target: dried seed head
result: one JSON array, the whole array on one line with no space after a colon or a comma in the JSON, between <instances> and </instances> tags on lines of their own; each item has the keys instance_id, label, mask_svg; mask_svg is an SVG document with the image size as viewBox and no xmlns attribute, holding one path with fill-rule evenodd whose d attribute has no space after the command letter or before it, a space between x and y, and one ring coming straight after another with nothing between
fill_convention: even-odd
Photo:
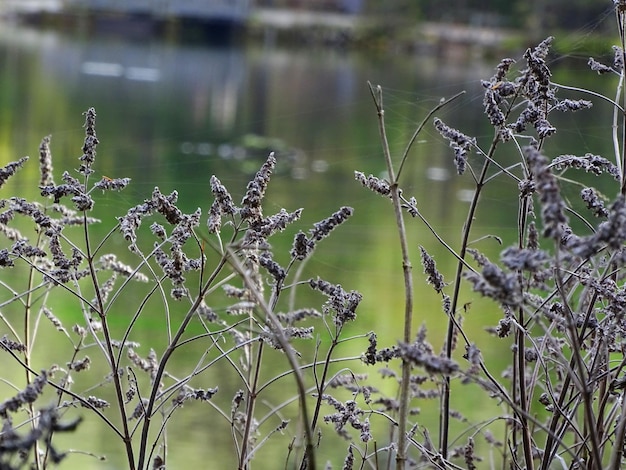
<instances>
[{"instance_id":1,"label":"dried seed head","mask_svg":"<svg viewBox=\"0 0 626 470\"><path fill-rule=\"evenodd\" d=\"M42 370L40 374L24 389L20 391L17 395L6 400L0 404L0 417L7 419L9 412L17 412L23 405L27 404L34 403L41 394L45 385L47 384L48 378L48 371Z\"/></svg>"},{"instance_id":2,"label":"dried seed head","mask_svg":"<svg viewBox=\"0 0 626 470\"><path fill-rule=\"evenodd\" d=\"M26 346L22 343L14 341L8 338L6 334L0 339L0 348L7 351L11 351L26 352Z\"/></svg>"},{"instance_id":3,"label":"dried seed head","mask_svg":"<svg viewBox=\"0 0 626 470\"><path fill-rule=\"evenodd\" d=\"M441 135L450 142L450 146L454 149L455 155L455 162L459 176L464 173L466 167L467 153L474 146L476 146L476 138L471 138L457 130L447 126L440 118L434 118L434 126Z\"/></svg>"},{"instance_id":4,"label":"dried seed head","mask_svg":"<svg viewBox=\"0 0 626 470\"><path fill-rule=\"evenodd\" d=\"M293 259L299 260L303 260L311 254L314 248L314 243L311 242L306 235L306 234L300 231L294 238L293 246L290 252Z\"/></svg>"},{"instance_id":5,"label":"dried seed head","mask_svg":"<svg viewBox=\"0 0 626 470\"><path fill-rule=\"evenodd\" d=\"M67 364L69 369L78 372L85 370L89 370L91 362L89 356L86 356L82 359L80 359L73 362Z\"/></svg>"},{"instance_id":6,"label":"dried seed head","mask_svg":"<svg viewBox=\"0 0 626 470\"><path fill-rule=\"evenodd\" d=\"M588 60L588 65L592 71L594 71L598 73L599 74L604 74L612 72L615 72L612 68L601 63L590 57Z\"/></svg>"},{"instance_id":7,"label":"dried seed head","mask_svg":"<svg viewBox=\"0 0 626 470\"><path fill-rule=\"evenodd\" d=\"M84 154L78 159L82 162L78 170L78 172L86 176L90 175L94 171L92 167L95 162L96 152L96 148L99 142L96 136L95 128L96 118L96 113L94 108L89 108L85 113L85 138L82 150Z\"/></svg>"},{"instance_id":8,"label":"dried seed head","mask_svg":"<svg viewBox=\"0 0 626 470\"><path fill-rule=\"evenodd\" d=\"M375 333L371 332L368 337L369 346L366 351L363 355L361 359L368 365L372 365L376 364L377 360L376 356L377 352L377 337Z\"/></svg>"},{"instance_id":9,"label":"dried seed head","mask_svg":"<svg viewBox=\"0 0 626 470\"><path fill-rule=\"evenodd\" d=\"M586 187L581 190L580 194L581 198L596 217L603 218L607 217L609 212L604 206L604 202L599 193L595 189L590 187Z\"/></svg>"},{"instance_id":10,"label":"dried seed head","mask_svg":"<svg viewBox=\"0 0 626 470\"><path fill-rule=\"evenodd\" d=\"M421 258L424 269L424 273L428 275L427 282L438 292L436 293L441 293L445 287L444 279L440 272L437 270L435 261L426 251L422 246L420 246Z\"/></svg>"},{"instance_id":11,"label":"dried seed head","mask_svg":"<svg viewBox=\"0 0 626 470\"><path fill-rule=\"evenodd\" d=\"M603 173L607 173L614 177L618 182L620 177L619 170L616 165L615 165L605 158L598 155L588 153L583 156L567 155L560 155L552 160L551 166L558 170L562 170L570 168L582 169L597 176L601 175Z\"/></svg>"},{"instance_id":12,"label":"dried seed head","mask_svg":"<svg viewBox=\"0 0 626 470\"><path fill-rule=\"evenodd\" d=\"M281 209L278 213L260 220L254 223L250 223L250 228L246 233L243 242L243 246L262 246L266 243L267 239L278 232L284 231L288 225L296 221L301 217L302 209L297 209L296 211L289 213L285 209Z\"/></svg>"},{"instance_id":13,"label":"dried seed head","mask_svg":"<svg viewBox=\"0 0 626 470\"><path fill-rule=\"evenodd\" d=\"M565 99L558 102L553 108L553 110L562 111L570 111L574 112L579 110L591 108L593 106L592 102L587 100L581 99L577 100Z\"/></svg>"},{"instance_id":14,"label":"dried seed head","mask_svg":"<svg viewBox=\"0 0 626 470\"><path fill-rule=\"evenodd\" d=\"M465 276L473 285L474 290L485 296L493 299L506 306L517 306L521 304L522 300L521 289L518 282L518 279L515 273L506 273L496 265L492 263L487 263L483 268L482 274L471 272L467 272Z\"/></svg>"},{"instance_id":15,"label":"dried seed head","mask_svg":"<svg viewBox=\"0 0 626 470\"><path fill-rule=\"evenodd\" d=\"M624 51L619 47L614 45L612 48L614 52L614 55L613 68L617 73L621 73L624 67Z\"/></svg>"},{"instance_id":16,"label":"dried seed head","mask_svg":"<svg viewBox=\"0 0 626 470\"><path fill-rule=\"evenodd\" d=\"M496 72L492 79L493 82L499 82L503 80L506 76L511 66L515 64L515 60L511 58L503 58L500 62L496 68Z\"/></svg>"},{"instance_id":17,"label":"dried seed head","mask_svg":"<svg viewBox=\"0 0 626 470\"><path fill-rule=\"evenodd\" d=\"M412 343L399 343L399 356L415 365L422 367L429 373L434 374L441 374L448 375L456 372L459 368L458 364L454 361L443 356L434 354L430 351L426 349L418 342Z\"/></svg>"},{"instance_id":18,"label":"dried seed head","mask_svg":"<svg viewBox=\"0 0 626 470\"><path fill-rule=\"evenodd\" d=\"M97 409L101 409L109 407L111 405L105 400L101 399L94 396L90 396L87 398L87 402L95 408ZM87 406L83 404L84 408L85 407Z\"/></svg>"},{"instance_id":19,"label":"dried seed head","mask_svg":"<svg viewBox=\"0 0 626 470\"><path fill-rule=\"evenodd\" d=\"M129 420L139 419L145 415L145 412L147 407L150 401L146 398L141 398L138 402L135 408L129 418Z\"/></svg>"},{"instance_id":20,"label":"dried seed head","mask_svg":"<svg viewBox=\"0 0 626 470\"><path fill-rule=\"evenodd\" d=\"M50 309L44 306L43 308L42 306L42 312L46 318L50 321L57 330L57 331L66 332L65 328L63 326L62 322L54 315Z\"/></svg>"},{"instance_id":21,"label":"dried seed head","mask_svg":"<svg viewBox=\"0 0 626 470\"><path fill-rule=\"evenodd\" d=\"M520 270L534 272L544 268L551 258L546 252L536 249L522 249L515 247L509 247L501 252L501 261L506 267L512 270Z\"/></svg>"},{"instance_id":22,"label":"dried seed head","mask_svg":"<svg viewBox=\"0 0 626 470\"><path fill-rule=\"evenodd\" d=\"M213 234L215 233L219 233L221 229L221 212L219 203L215 200L210 207L208 216L207 220L207 224L208 232Z\"/></svg>"},{"instance_id":23,"label":"dried seed head","mask_svg":"<svg viewBox=\"0 0 626 470\"><path fill-rule=\"evenodd\" d=\"M255 176L248 184L246 193L242 200L240 213L243 220L247 220L252 224L262 221L262 211L261 204L271 176L276 164L276 160L273 151Z\"/></svg>"},{"instance_id":24,"label":"dried seed head","mask_svg":"<svg viewBox=\"0 0 626 470\"><path fill-rule=\"evenodd\" d=\"M365 187L385 197L389 197L391 193L390 185L386 180L376 177L371 174L367 176L363 173L358 171L354 171L355 179L361 183Z\"/></svg>"},{"instance_id":25,"label":"dried seed head","mask_svg":"<svg viewBox=\"0 0 626 470\"><path fill-rule=\"evenodd\" d=\"M314 224L314 228L309 231L310 235L310 240L314 243L320 241L328 236L330 232L347 220L354 212L354 209L350 207L344 206L334 213L328 218Z\"/></svg>"},{"instance_id":26,"label":"dried seed head","mask_svg":"<svg viewBox=\"0 0 626 470\"><path fill-rule=\"evenodd\" d=\"M16 173L18 169L20 169L28 159L28 157L23 157L17 161L12 162L1 168L0 169L0 187L2 187L8 179Z\"/></svg>"},{"instance_id":27,"label":"dried seed head","mask_svg":"<svg viewBox=\"0 0 626 470\"><path fill-rule=\"evenodd\" d=\"M542 208L542 216L544 232L544 236L558 240L560 240L563 233L563 227L568 221L565 215L565 204L561 196L556 177L552 173L548 164L548 159L544 156L536 149L532 147L524 147L524 153L529 167L533 173L536 184L536 189L540 196L540 200Z\"/></svg>"},{"instance_id":28,"label":"dried seed head","mask_svg":"<svg viewBox=\"0 0 626 470\"><path fill-rule=\"evenodd\" d=\"M52 158L50 147L51 136L45 136L40 143L39 152L40 174L40 186L42 187L52 185L54 185L53 177L53 173Z\"/></svg>"},{"instance_id":29,"label":"dried seed head","mask_svg":"<svg viewBox=\"0 0 626 470\"><path fill-rule=\"evenodd\" d=\"M312 288L321 292L329 297L323 308L324 313L329 313L331 310L335 312L334 321L337 326L342 326L345 322L356 319L356 309L362 299L362 295L355 291L346 292L340 285L335 285L323 280L318 277L317 279L310 279L309 284Z\"/></svg>"},{"instance_id":30,"label":"dried seed head","mask_svg":"<svg viewBox=\"0 0 626 470\"><path fill-rule=\"evenodd\" d=\"M211 191L215 199L216 204L219 209L220 213L234 215L237 211L232 198L230 194L226 188L216 176L212 174L210 181L210 185Z\"/></svg>"},{"instance_id":31,"label":"dried seed head","mask_svg":"<svg viewBox=\"0 0 626 470\"><path fill-rule=\"evenodd\" d=\"M282 282L285 278L287 274L286 270L275 261L271 258L271 253L264 253L259 256L258 260L260 265L265 268L268 272L274 279L278 283Z\"/></svg>"},{"instance_id":32,"label":"dried seed head","mask_svg":"<svg viewBox=\"0 0 626 470\"><path fill-rule=\"evenodd\" d=\"M125 188L130 183L131 179L129 178L115 178L115 179L104 177L102 179L94 184L94 187L103 190L115 190L119 191Z\"/></svg>"}]
</instances>

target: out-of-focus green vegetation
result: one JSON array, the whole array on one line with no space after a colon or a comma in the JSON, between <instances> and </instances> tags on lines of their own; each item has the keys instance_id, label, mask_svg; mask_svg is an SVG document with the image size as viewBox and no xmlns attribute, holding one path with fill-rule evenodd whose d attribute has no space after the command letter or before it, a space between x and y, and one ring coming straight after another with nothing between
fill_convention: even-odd
<instances>
[{"instance_id":1,"label":"out-of-focus green vegetation","mask_svg":"<svg viewBox=\"0 0 626 470\"><path fill-rule=\"evenodd\" d=\"M498 50L519 50L539 41L550 35L564 39L561 44L562 48L557 45L555 51L566 50L584 54L595 54L611 45L614 20L613 8L602 0L555 0L548 2L541 0L399 0L392 2L381 0L313 0L305 2L300 0L256 0L255 5L259 7L284 8L298 10L355 13L377 20L358 31L360 42L371 45L376 42L401 44L405 45L416 41L414 26L422 22L441 22L478 28L504 28L512 32ZM519 31L520 35L514 34L513 31Z\"/></svg>"},{"instance_id":2,"label":"out-of-focus green vegetation","mask_svg":"<svg viewBox=\"0 0 626 470\"><path fill-rule=\"evenodd\" d=\"M418 18L431 21L455 21L480 25L518 27L542 29L563 29L572 30L589 27L592 18L595 28L598 18L613 16L612 8L603 0L553 0L548 2L544 0L399 0L392 2L384 0L312 0L305 2L301 0L256 0L256 5L262 7L290 8L315 10L358 11L370 14L395 14L410 18ZM601 29L610 30L610 26L603 25Z\"/></svg>"}]
</instances>

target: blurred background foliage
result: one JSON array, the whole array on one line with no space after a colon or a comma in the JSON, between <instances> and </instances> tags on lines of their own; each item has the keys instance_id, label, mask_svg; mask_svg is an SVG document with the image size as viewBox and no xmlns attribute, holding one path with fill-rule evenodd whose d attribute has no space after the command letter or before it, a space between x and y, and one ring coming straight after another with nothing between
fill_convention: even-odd
<instances>
[{"instance_id":1,"label":"blurred background foliage","mask_svg":"<svg viewBox=\"0 0 626 470\"><path fill-rule=\"evenodd\" d=\"M543 28L576 29L586 26L589 21L595 21L600 17L613 12L612 6L604 0L553 0L549 2L542 0L399 0L392 2L381 0L256 0L255 5L261 7L270 7L318 10L357 10L367 13L384 13L399 14L428 21L450 21L493 26L524 27L537 25Z\"/></svg>"}]
</instances>

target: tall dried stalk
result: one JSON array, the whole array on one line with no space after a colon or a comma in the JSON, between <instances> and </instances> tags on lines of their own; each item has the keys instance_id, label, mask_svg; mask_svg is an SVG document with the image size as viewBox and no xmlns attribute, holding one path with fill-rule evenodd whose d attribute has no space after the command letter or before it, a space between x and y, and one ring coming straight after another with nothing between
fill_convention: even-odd
<instances>
[{"instance_id":1,"label":"tall dried stalk","mask_svg":"<svg viewBox=\"0 0 626 470\"><path fill-rule=\"evenodd\" d=\"M396 172L387 136L384 115L383 94L381 86L375 87L368 82L369 87L377 112L384 159L386 166L389 183L389 192L393 206L396 225L401 251L401 259L404 283L404 309L402 341L407 344L412 341L413 299L413 283L412 268L403 211L403 202L399 179L412 146L427 122L434 113L463 94L463 92L457 94L441 103L431 110L414 132L405 149ZM409 360L403 357L402 361L400 385L398 421L398 450L396 458L396 466L398 470L405 468L408 456L407 431L410 401L409 386L412 366Z\"/></svg>"}]
</instances>

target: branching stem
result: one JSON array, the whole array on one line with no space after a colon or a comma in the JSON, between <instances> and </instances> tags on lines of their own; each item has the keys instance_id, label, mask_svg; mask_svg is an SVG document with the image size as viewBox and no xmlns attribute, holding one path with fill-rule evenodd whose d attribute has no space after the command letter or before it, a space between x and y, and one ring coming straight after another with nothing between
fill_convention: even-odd
<instances>
[{"instance_id":1,"label":"branching stem","mask_svg":"<svg viewBox=\"0 0 626 470\"><path fill-rule=\"evenodd\" d=\"M385 126L382 88L368 83L377 110L380 136L390 184L391 194L402 256L402 267L403 271L405 304L404 311L404 326L402 340L406 343L410 343L412 338L413 301L413 287L412 268L409 256L409 250L401 203L401 193L395 173ZM396 459L396 469L401 470L405 468L407 460L407 430L409 406L409 390L411 365L409 361L403 358L402 363L398 425L398 449Z\"/></svg>"}]
</instances>

